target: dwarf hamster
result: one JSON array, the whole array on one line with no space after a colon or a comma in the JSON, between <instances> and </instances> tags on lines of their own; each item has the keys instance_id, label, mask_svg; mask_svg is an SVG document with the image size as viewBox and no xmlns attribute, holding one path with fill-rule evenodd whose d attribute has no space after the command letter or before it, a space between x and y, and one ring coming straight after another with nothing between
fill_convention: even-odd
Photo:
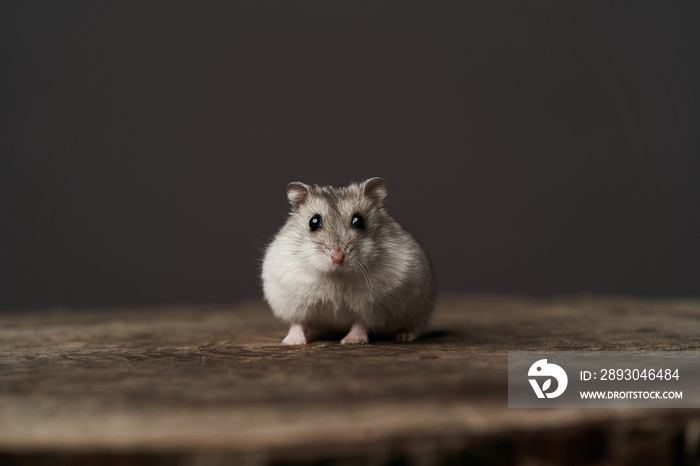
<instances>
[{"instance_id":1,"label":"dwarf hamster","mask_svg":"<svg viewBox=\"0 0 700 466\"><path fill-rule=\"evenodd\" d=\"M411 342L424 330L433 307L436 293L433 273L426 255L415 239L390 217L383 206L387 191L385 181L377 177L345 187L310 186L300 182L292 182L287 187L287 195L291 208L288 219L267 248L263 259L262 276L264 295L275 315L291 324L289 332L282 344L303 345L312 332L335 331L348 332L341 344L363 344L369 341L368 333L391 334L397 341Z\"/></svg>"}]
</instances>

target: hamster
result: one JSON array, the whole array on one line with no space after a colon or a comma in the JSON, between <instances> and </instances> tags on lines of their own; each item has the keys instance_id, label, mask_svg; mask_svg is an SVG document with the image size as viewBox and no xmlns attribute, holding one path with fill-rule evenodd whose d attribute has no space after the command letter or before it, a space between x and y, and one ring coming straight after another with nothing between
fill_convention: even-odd
<instances>
[{"instance_id":1,"label":"hamster","mask_svg":"<svg viewBox=\"0 0 700 466\"><path fill-rule=\"evenodd\" d=\"M345 187L320 187L292 181L287 187L287 196L292 208L288 219L267 248L263 258L262 275L264 295L275 316L291 324L288 334L281 343L288 345L304 345L312 333L335 331L348 332L341 344L364 344L369 342L369 334L390 334L399 342L412 342L424 330L434 305L436 290L433 272L425 253L413 237L391 218L383 207L387 191L385 181L377 177Z\"/></svg>"}]
</instances>

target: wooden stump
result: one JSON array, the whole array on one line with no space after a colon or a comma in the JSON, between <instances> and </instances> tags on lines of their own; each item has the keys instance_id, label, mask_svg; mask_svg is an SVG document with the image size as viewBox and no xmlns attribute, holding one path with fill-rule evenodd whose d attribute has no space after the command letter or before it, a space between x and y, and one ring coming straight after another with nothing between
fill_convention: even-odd
<instances>
[{"instance_id":1,"label":"wooden stump","mask_svg":"<svg viewBox=\"0 0 700 466\"><path fill-rule=\"evenodd\" d=\"M508 409L507 404L507 351L518 350L699 350L700 301L614 297L572 296L543 299L489 296L451 296L440 299L429 335L409 345L380 340L364 346L341 346L337 340L317 341L299 348L279 345L287 330L261 302L247 302L226 306L181 306L135 309L17 311L0 313L0 464L170 464L185 465L318 463L329 464L458 464L471 461L481 464L641 464L690 464L698 460L700 417L697 410L623 409Z\"/></svg>"}]
</instances>

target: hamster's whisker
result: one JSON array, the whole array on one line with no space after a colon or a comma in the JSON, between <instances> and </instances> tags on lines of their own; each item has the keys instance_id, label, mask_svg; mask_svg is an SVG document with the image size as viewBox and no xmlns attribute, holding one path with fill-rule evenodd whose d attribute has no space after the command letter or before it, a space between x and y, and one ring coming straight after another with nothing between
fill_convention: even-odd
<instances>
[{"instance_id":1,"label":"hamster's whisker","mask_svg":"<svg viewBox=\"0 0 700 466\"><path fill-rule=\"evenodd\" d=\"M370 305L369 313L372 314L373 310L374 296L372 281L371 276L365 265L358 259L355 263L357 264L357 269L361 274L367 284L369 289Z\"/></svg>"},{"instance_id":2,"label":"hamster's whisker","mask_svg":"<svg viewBox=\"0 0 700 466\"><path fill-rule=\"evenodd\" d=\"M308 253L301 255L297 255L293 256L294 261L301 261L309 258L316 254L316 251L306 252Z\"/></svg>"}]
</instances>

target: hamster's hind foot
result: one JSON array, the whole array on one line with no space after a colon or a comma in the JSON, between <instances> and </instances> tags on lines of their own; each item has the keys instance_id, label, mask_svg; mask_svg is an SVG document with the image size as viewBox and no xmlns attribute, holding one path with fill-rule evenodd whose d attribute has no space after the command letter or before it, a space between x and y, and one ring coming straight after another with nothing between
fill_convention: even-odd
<instances>
[{"instance_id":1,"label":"hamster's hind foot","mask_svg":"<svg viewBox=\"0 0 700 466\"><path fill-rule=\"evenodd\" d=\"M413 332L398 332L395 337L395 341L403 343L408 343L413 342L416 338L416 334Z\"/></svg>"},{"instance_id":2,"label":"hamster's hind foot","mask_svg":"<svg viewBox=\"0 0 700 466\"><path fill-rule=\"evenodd\" d=\"M282 344L287 345L302 345L307 344L307 341L305 333L305 327L301 324L292 324L287 335L282 342Z\"/></svg>"}]
</instances>

